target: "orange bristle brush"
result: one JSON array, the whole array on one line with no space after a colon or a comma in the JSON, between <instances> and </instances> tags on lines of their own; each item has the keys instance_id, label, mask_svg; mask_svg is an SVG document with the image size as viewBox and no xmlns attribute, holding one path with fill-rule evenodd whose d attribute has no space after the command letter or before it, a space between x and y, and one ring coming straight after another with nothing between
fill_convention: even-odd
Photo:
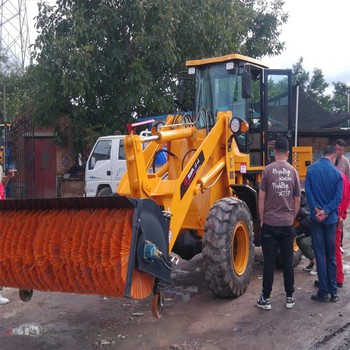
<instances>
[{"instance_id":1,"label":"orange bristle brush","mask_svg":"<svg viewBox=\"0 0 350 350\"><path fill-rule=\"evenodd\" d=\"M46 291L55 291L82 294L96 294L117 297L124 296L132 235L133 208L96 208L94 209L80 209L20 210L0 211L0 219L3 224L0 234L0 285L27 290L34 289ZM154 282L154 277L146 273L138 271L134 266L131 293L132 298L145 298L151 293Z\"/></svg>"}]
</instances>

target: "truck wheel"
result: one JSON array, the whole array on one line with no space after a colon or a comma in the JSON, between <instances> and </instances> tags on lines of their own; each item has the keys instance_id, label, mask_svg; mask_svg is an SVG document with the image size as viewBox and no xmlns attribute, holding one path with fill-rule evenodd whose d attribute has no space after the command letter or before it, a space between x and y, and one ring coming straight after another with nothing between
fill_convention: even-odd
<instances>
[{"instance_id":1,"label":"truck wheel","mask_svg":"<svg viewBox=\"0 0 350 350\"><path fill-rule=\"evenodd\" d=\"M244 293L250 280L253 269L254 252L253 239L253 226L250 212L245 202L232 197L226 197L214 203L209 213L205 228L205 234L203 240L203 266L205 270L205 276L210 290L220 297L238 297Z\"/></svg>"},{"instance_id":2,"label":"truck wheel","mask_svg":"<svg viewBox=\"0 0 350 350\"><path fill-rule=\"evenodd\" d=\"M112 191L110 187L106 187L102 188L97 194L97 197L110 196L114 195L113 194Z\"/></svg>"}]
</instances>

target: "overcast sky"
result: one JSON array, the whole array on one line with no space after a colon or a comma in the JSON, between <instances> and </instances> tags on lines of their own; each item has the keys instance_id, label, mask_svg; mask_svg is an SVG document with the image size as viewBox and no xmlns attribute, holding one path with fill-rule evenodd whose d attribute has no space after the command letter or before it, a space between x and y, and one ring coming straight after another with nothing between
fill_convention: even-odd
<instances>
[{"instance_id":1,"label":"overcast sky","mask_svg":"<svg viewBox=\"0 0 350 350\"><path fill-rule=\"evenodd\" d=\"M264 58L264 61L272 68L290 68L303 56L303 66L306 71L312 72L314 68L318 68L322 70L326 80L330 84L338 81L350 84L350 48L349 44L350 24L350 0L285 0L285 9L289 14L289 18L288 23L283 26L283 31L281 39L286 42L286 48L280 56L272 58Z\"/></svg>"},{"instance_id":2,"label":"overcast sky","mask_svg":"<svg viewBox=\"0 0 350 350\"><path fill-rule=\"evenodd\" d=\"M298 61L301 56L304 59L303 64L305 70L311 72L316 68L321 69L328 83L341 81L350 85L350 54L349 41L348 37L350 33L350 0L285 0L285 11L289 13L289 18L288 23L283 26L281 40L286 42L286 48L280 56L271 58L266 57L262 60L272 68L292 68L292 65ZM37 15L37 0L29 0L27 4L29 26L34 27L33 17ZM35 31L31 28L31 42L33 42L35 35ZM55 0L48 0L49 3L54 4Z\"/></svg>"}]
</instances>

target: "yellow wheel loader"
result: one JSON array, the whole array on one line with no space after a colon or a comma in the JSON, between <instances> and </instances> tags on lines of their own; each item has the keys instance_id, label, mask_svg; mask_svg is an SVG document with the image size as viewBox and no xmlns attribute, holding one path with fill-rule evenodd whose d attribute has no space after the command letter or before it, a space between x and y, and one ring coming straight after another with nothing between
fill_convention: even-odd
<instances>
[{"instance_id":1,"label":"yellow wheel loader","mask_svg":"<svg viewBox=\"0 0 350 350\"><path fill-rule=\"evenodd\" d=\"M165 285L171 282L171 271L176 263L177 255L187 260L202 251L206 278L210 288L217 296L236 297L244 293L250 280L252 271L254 242L258 244L259 224L257 204L257 192L264 166L273 160L274 141L279 136L292 137L292 95L291 70L270 70L258 60L236 54L187 62L188 76L180 82L180 86L191 83L195 89L191 92L193 105L191 112L168 116L165 125L153 128L152 135L141 138L133 133L124 138L127 171L121 180L116 194L110 197L12 200L0 201L2 229L0 235L0 285L19 288L21 299L28 302L34 289L39 290L98 294L117 297L145 298L153 292L152 307L153 314L158 317L162 314L164 303L162 291ZM309 151L293 149L293 160L301 175L305 174ZM161 152L165 152L167 160L161 167L155 168L155 158ZM189 92L181 88L181 96Z\"/></svg>"}]
</instances>

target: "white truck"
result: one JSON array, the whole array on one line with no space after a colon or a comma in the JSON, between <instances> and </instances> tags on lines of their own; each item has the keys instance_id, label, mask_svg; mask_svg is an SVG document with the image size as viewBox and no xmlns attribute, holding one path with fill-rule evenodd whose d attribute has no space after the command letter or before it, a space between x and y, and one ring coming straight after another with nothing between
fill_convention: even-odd
<instances>
[{"instance_id":1,"label":"white truck","mask_svg":"<svg viewBox=\"0 0 350 350\"><path fill-rule=\"evenodd\" d=\"M86 164L85 179L85 193L87 197L102 196L107 196L115 193L119 182L126 170L126 164L123 144L125 135L114 135L110 136L106 136L98 138L90 154Z\"/></svg>"},{"instance_id":2,"label":"white truck","mask_svg":"<svg viewBox=\"0 0 350 350\"><path fill-rule=\"evenodd\" d=\"M85 193L86 197L104 196L108 196L115 193L120 181L126 170L126 165L124 149L124 139L125 135L112 135L98 138L87 160L85 172ZM157 155L155 164L156 166L166 163L166 154L162 152ZM140 133L141 137L151 135L150 131L146 130Z\"/></svg>"}]
</instances>

